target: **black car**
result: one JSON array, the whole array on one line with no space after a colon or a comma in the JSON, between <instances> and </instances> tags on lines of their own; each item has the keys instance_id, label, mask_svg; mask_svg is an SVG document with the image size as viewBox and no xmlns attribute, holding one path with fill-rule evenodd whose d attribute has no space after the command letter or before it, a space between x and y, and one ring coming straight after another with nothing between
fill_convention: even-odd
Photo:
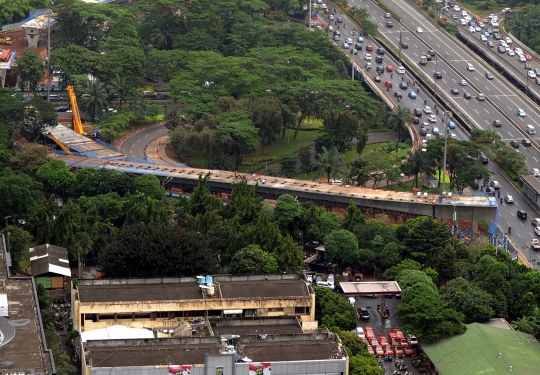
<instances>
[{"instance_id":1,"label":"black car","mask_svg":"<svg viewBox=\"0 0 540 375\"><path fill-rule=\"evenodd\" d=\"M395 93L394 91L394 95L396 98L400 98L400 100L403 96L401 92L396 91Z\"/></svg>"},{"instance_id":2,"label":"black car","mask_svg":"<svg viewBox=\"0 0 540 375\"><path fill-rule=\"evenodd\" d=\"M403 43L402 41L401 46L403 49L408 49L408 44L404 42Z\"/></svg>"},{"instance_id":3,"label":"black car","mask_svg":"<svg viewBox=\"0 0 540 375\"><path fill-rule=\"evenodd\" d=\"M61 106L57 108L56 107L56 112L67 112L69 108L68 106Z\"/></svg>"},{"instance_id":4,"label":"black car","mask_svg":"<svg viewBox=\"0 0 540 375\"><path fill-rule=\"evenodd\" d=\"M426 56L427 61L432 61L432 56L428 54L424 55Z\"/></svg>"},{"instance_id":5,"label":"black car","mask_svg":"<svg viewBox=\"0 0 540 375\"><path fill-rule=\"evenodd\" d=\"M517 217L521 219L527 219L527 212L524 210L518 210L517 213Z\"/></svg>"},{"instance_id":6,"label":"black car","mask_svg":"<svg viewBox=\"0 0 540 375\"><path fill-rule=\"evenodd\" d=\"M379 63L383 63L383 57L381 56L376 56L375 61L375 62L381 64Z\"/></svg>"},{"instance_id":7,"label":"black car","mask_svg":"<svg viewBox=\"0 0 540 375\"><path fill-rule=\"evenodd\" d=\"M496 40L501 40L502 38L502 36L498 33L493 33L493 38Z\"/></svg>"},{"instance_id":8,"label":"black car","mask_svg":"<svg viewBox=\"0 0 540 375\"><path fill-rule=\"evenodd\" d=\"M493 48L495 47L494 43L492 41L488 41L487 43L488 47Z\"/></svg>"},{"instance_id":9,"label":"black car","mask_svg":"<svg viewBox=\"0 0 540 375\"><path fill-rule=\"evenodd\" d=\"M434 74L434 78L438 79L442 79L442 73L438 72L435 72Z\"/></svg>"},{"instance_id":10,"label":"black car","mask_svg":"<svg viewBox=\"0 0 540 375\"><path fill-rule=\"evenodd\" d=\"M526 68L524 69L531 70L531 66L529 62L526 62L524 67Z\"/></svg>"},{"instance_id":11,"label":"black car","mask_svg":"<svg viewBox=\"0 0 540 375\"><path fill-rule=\"evenodd\" d=\"M488 80L493 80L494 76L489 72L487 72L486 71L485 76Z\"/></svg>"},{"instance_id":12,"label":"black car","mask_svg":"<svg viewBox=\"0 0 540 375\"><path fill-rule=\"evenodd\" d=\"M422 117L423 111L422 113L422 109L415 108L413 111L413 115L416 117Z\"/></svg>"},{"instance_id":13,"label":"black car","mask_svg":"<svg viewBox=\"0 0 540 375\"><path fill-rule=\"evenodd\" d=\"M427 129L423 128L420 130L420 135L423 136L427 135L428 131Z\"/></svg>"},{"instance_id":14,"label":"black car","mask_svg":"<svg viewBox=\"0 0 540 375\"><path fill-rule=\"evenodd\" d=\"M377 52L377 55L383 55L385 54L385 50L384 49L379 47L376 52Z\"/></svg>"},{"instance_id":15,"label":"black car","mask_svg":"<svg viewBox=\"0 0 540 375\"><path fill-rule=\"evenodd\" d=\"M510 146L517 149L518 147L519 149L519 142L517 141L511 141L510 144Z\"/></svg>"},{"instance_id":16,"label":"black car","mask_svg":"<svg viewBox=\"0 0 540 375\"><path fill-rule=\"evenodd\" d=\"M393 23L389 21L387 22L386 23L386 27L389 28L393 28Z\"/></svg>"},{"instance_id":17,"label":"black car","mask_svg":"<svg viewBox=\"0 0 540 375\"><path fill-rule=\"evenodd\" d=\"M400 82L399 87L404 90L408 88L408 86L406 82Z\"/></svg>"},{"instance_id":18,"label":"black car","mask_svg":"<svg viewBox=\"0 0 540 375\"><path fill-rule=\"evenodd\" d=\"M488 164L489 162L488 158L486 156L482 155L481 154L480 159L481 163L484 165Z\"/></svg>"},{"instance_id":19,"label":"black car","mask_svg":"<svg viewBox=\"0 0 540 375\"><path fill-rule=\"evenodd\" d=\"M458 95L459 94L459 90L455 88L453 88L452 90L451 88L451 93L455 95Z\"/></svg>"},{"instance_id":20,"label":"black car","mask_svg":"<svg viewBox=\"0 0 540 375\"><path fill-rule=\"evenodd\" d=\"M362 320L368 320L370 319L370 315L368 310L364 307L360 307L358 310L358 312Z\"/></svg>"},{"instance_id":21,"label":"black car","mask_svg":"<svg viewBox=\"0 0 540 375\"><path fill-rule=\"evenodd\" d=\"M380 82L381 80L380 76L378 75L377 74L374 78L375 82Z\"/></svg>"},{"instance_id":22,"label":"black car","mask_svg":"<svg viewBox=\"0 0 540 375\"><path fill-rule=\"evenodd\" d=\"M503 46L499 46L497 49L499 53L506 53L506 48Z\"/></svg>"},{"instance_id":23,"label":"black car","mask_svg":"<svg viewBox=\"0 0 540 375\"><path fill-rule=\"evenodd\" d=\"M537 77L535 81L536 83L536 84L540 85L540 77Z\"/></svg>"},{"instance_id":24,"label":"black car","mask_svg":"<svg viewBox=\"0 0 540 375\"><path fill-rule=\"evenodd\" d=\"M414 117L413 122L415 124L419 124L420 123L420 119L416 117Z\"/></svg>"},{"instance_id":25,"label":"black car","mask_svg":"<svg viewBox=\"0 0 540 375\"><path fill-rule=\"evenodd\" d=\"M465 92L463 95L464 98L467 99L471 99L471 94L469 92Z\"/></svg>"},{"instance_id":26,"label":"black car","mask_svg":"<svg viewBox=\"0 0 540 375\"><path fill-rule=\"evenodd\" d=\"M524 147L531 147L532 145L531 141L527 139L523 139L521 142Z\"/></svg>"},{"instance_id":27,"label":"black car","mask_svg":"<svg viewBox=\"0 0 540 375\"><path fill-rule=\"evenodd\" d=\"M355 49L358 50L362 50L363 48L362 44L358 43L356 44L355 45Z\"/></svg>"},{"instance_id":28,"label":"black car","mask_svg":"<svg viewBox=\"0 0 540 375\"><path fill-rule=\"evenodd\" d=\"M429 50L428 53L430 56L435 56L436 54L435 50Z\"/></svg>"}]
</instances>

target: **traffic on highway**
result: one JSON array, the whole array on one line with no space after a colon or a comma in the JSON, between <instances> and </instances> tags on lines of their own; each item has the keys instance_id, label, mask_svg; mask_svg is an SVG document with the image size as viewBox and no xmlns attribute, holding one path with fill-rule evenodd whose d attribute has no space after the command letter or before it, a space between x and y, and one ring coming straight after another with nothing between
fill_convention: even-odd
<instances>
[{"instance_id":1,"label":"traffic on highway","mask_svg":"<svg viewBox=\"0 0 540 375\"><path fill-rule=\"evenodd\" d=\"M381 32L401 53L435 83L437 96L451 102L468 118L470 123L485 130L497 131L506 143L529 144L528 138L537 139L538 134L527 134L527 125L540 130L540 115L537 106L467 50L435 26L431 20L416 8L405 3L390 2L391 9L401 16L405 27L393 19L389 21L386 12L370 2L354 0L352 5L366 8L373 21L377 23ZM432 137L434 128L444 131L442 113L437 115L438 106L416 83L399 62L394 60L371 38L363 36L360 44L351 21L340 14L342 21L339 39L334 36L334 40L354 57L355 61L381 88L390 100L412 110L422 110L424 117L416 126L419 133L427 126L429 130L424 132L425 138ZM498 213L499 228L531 262L537 256L531 250L531 240L537 236L531 220L540 216L536 210L495 165L490 162L487 166L493 173L492 181L497 181L499 188L494 192L501 197ZM540 153L536 147L521 147L516 151L525 154L529 169L537 167ZM467 133L457 127L448 134L453 138L465 140L470 138ZM426 65L420 64L421 56L426 56ZM431 110L430 115L423 110L426 104ZM520 109L526 114L523 118L517 114ZM393 27L387 27L390 21ZM512 199L504 199L508 195ZM480 186L485 182L479 181Z\"/></svg>"}]
</instances>

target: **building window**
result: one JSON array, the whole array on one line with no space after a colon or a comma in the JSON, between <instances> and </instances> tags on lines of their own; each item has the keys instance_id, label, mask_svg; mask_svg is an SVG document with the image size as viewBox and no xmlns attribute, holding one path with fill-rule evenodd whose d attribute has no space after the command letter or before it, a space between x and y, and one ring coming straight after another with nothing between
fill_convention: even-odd
<instances>
[{"instance_id":1,"label":"building window","mask_svg":"<svg viewBox=\"0 0 540 375\"><path fill-rule=\"evenodd\" d=\"M100 321L103 320L114 320L114 314L100 314L99 317Z\"/></svg>"},{"instance_id":2,"label":"building window","mask_svg":"<svg viewBox=\"0 0 540 375\"><path fill-rule=\"evenodd\" d=\"M269 310L267 311L272 312L283 312L284 310L284 308L269 308Z\"/></svg>"},{"instance_id":3,"label":"building window","mask_svg":"<svg viewBox=\"0 0 540 375\"><path fill-rule=\"evenodd\" d=\"M134 318L137 319L150 319L150 313L136 313L138 314L134 314Z\"/></svg>"},{"instance_id":4,"label":"building window","mask_svg":"<svg viewBox=\"0 0 540 375\"><path fill-rule=\"evenodd\" d=\"M256 310L254 309L246 309L248 310L244 310L244 317L249 317L256 316Z\"/></svg>"},{"instance_id":5,"label":"building window","mask_svg":"<svg viewBox=\"0 0 540 375\"><path fill-rule=\"evenodd\" d=\"M131 313L127 314L117 314L117 320L132 320L133 318L133 314Z\"/></svg>"},{"instance_id":6,"label":"building window","mask_svg":"<svg viewBox=\"0 0 540 375\"><path fill-rule=\"evenodd\" d=\"M310 313L310 307L295 307L295 314L305 315L309 315Z\"/></svg>"},{"instance_id":7,"label":"building window","mask_svg":"<svg viewBox=\"0 0 540 375\"><path fill-rule=\"evenodd\" d=\"M156 314L156 318L167 318L169 317L169 313L167 312L157 312Z\"/></svg>"}]
</instances>

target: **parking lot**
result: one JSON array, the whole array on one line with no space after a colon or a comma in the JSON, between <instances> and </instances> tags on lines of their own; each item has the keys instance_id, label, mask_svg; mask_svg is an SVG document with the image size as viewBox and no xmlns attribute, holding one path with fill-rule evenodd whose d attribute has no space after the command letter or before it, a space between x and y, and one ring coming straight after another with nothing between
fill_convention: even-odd
<instances>
[{"instance_id":1,"label":"parking lot","mask_svg":"<svg viewBox=\"0 0 540 375\"><path fill-rule=\"evenodd\" d=\"M377 310L378 306L382 304L382 297L375 298L355 296L355 308L365 307L369 312L370 316L370 320L359 320L358 325L364 327L369 326L373 329L376 339L381 335L385 335L386 336L396 328L400 328L400 323L397 314L397 308L401 302L401 299L393 297L394 298L385 298L384 304L388 306L389 311L388 318L384 319ZM394 361L385 361L381 357L380 362L385 374L391 375L397 368L394 363ZM420 375L419 369L412 366L411 356L407 356L403 359L407 366L406 370L413 375ZM407 337L409 332L404 332ZM404 374L405 370L399 373Z\"/></svg>"}]
</instances>

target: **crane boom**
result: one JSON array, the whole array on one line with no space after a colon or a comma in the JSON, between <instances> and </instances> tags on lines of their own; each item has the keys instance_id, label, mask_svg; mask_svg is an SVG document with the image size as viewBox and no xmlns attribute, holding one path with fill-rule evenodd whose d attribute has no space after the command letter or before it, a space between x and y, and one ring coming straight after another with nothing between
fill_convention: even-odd
<instances>
[{"instance_id":1,"label":"crane boom","mask_svg":"<svg viewBox=\"0 0 540 375\"><path fill-rule=\"evenodd\" d=\"M75 131L76 132L83 135L88 135L86 134L88 133L84 132L82 124L79 110L76 97L75 91L73 86L68 86L67 89L69 96L71 106L73 115L73 127Z\"/></svg>"},{"instance_id":2,"label":"crane boom","mask_svg":"<svg viewBox=\"0 0 540 375\"><path fill-rule=\"evenodd\" d=\"M49 137L63 149L61 150L63 150L70 155L72 155L72 154L68 148L57 138L50 132L46 135Z\"/></svg>"}]
</instances>

